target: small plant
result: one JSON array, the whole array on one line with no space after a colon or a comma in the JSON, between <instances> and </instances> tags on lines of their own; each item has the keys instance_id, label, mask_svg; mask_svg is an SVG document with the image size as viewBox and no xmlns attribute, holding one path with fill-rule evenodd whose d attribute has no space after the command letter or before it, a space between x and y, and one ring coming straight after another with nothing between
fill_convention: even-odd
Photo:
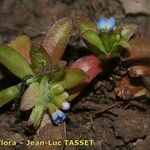
<instances>
[{"instance_id":1,"label":"small plant","mask_svg":"<svg viewBox=\"0 0 150 150\"><path fill-rule=\"evenodd\" d=\"M116 94L119 97L123 99L129 99L141 96L146 95L148 89L149 91L149 81L148 76L150 75L150 71L149 63L147 63L149 60L149 47L150 47L149 43L149 39L139 39L131 38L133 35L136 29L136 25L117 25L114 17L107 18L105 17L101 17L96 24L96 25L91 21L87 19L81 18L76 18L76 23L79 30L79 32L83 40L91 52L98 56L99 58L102 62L103 66L103 70L111 75L113 72L114 67L119 66L119 64L124 67L128 67L128 71L120 80L115 82L116 84L115 88ZM141 84L137 83L135 85L133 78L135 78L138 77L139 81L142 80L142 81ZM125 65L126 62L129 65ZM143 86L142 82L145 84ZM147 90L145 87L146 86Z\"/></svg>"},{"instance_id":2,"label":"small plant","mask_svg":"<svg viewBox=\"0 0 150 150\"><path fill-rule=\"evenodd\" d=\"M30 38L26 36L22 36L18 37L7 46L5 45L0 45L0 61L15 75L20 78L23 82L3 90L0 93L0 107L22 95L20 106L20 111L26 111L32 109L31 114L29 118L29 123L36 127L38 127L41 121L42 117L44 113L49 113L54 121L57 125L65 120L66 116L64 112L70 108L70 101L80 92L82 88L96 76L101 70L100 65L99 67L100 61L94 56L86 56L77 61L71 65L67 66L65 62L61 60L66 46L72 32L72 19L68 18L63 18L53 25L50 29L42 42L32 45ZM22 87L26 85L27 89L22 93ZM92 69L94 73L90 73Z\"/></svg>"},{"instance_id":3,"label":"small plant","mask_svg":"<svg viewBox=\"0 0 150 150\"><path fill-rule=\"evenodd\" d=\"M134 25L116 25L116 21L114 17L109 18L103 17L101 17L98 21L96 25L91 21L87 19L81 18L76 18L76 21L79 32L85 43L87 45L91 52L95 54L104 59L110 59L113 57L120 56L120 55L122 52L122 47L124 48L128 48L129 46L129 40L133 34L136 28Z\"/></svg>"}]
</instances>

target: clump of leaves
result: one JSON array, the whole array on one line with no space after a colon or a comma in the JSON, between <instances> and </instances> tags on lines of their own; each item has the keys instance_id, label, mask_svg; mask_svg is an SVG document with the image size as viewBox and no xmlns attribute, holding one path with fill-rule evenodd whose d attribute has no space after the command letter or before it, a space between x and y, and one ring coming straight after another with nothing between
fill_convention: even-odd
<instances>
[{"instance_id":1,"label":"clump of leaves","mask_svg":"<svg viewBox=\"0 0 150 150\"><path fill-rule=\"evenodd\" d=\"M101 17L98 21L96 25L91 21L87 19L81 18L76 18L76 21L79 32L85 43L91 51L93 53L101 57L102 58L107 58L109 59L116 56L120 56L120 55L122 52L122 48L129 48L129 40L135 31L136 27L135 25L117 25L116 27L116 21L114 17L109 18Z\"/></svg>"},{"instance_id":2,"label":"clump of leaves","mask_svg":"<svg viewBox=\"0 0 150 150\"><path fill-rule=\"evenodd\" d=\"M136 78L136 77L140 77L147 88L149 91L149 77L150 73L149 60L149 39L134 39L134 37L131 41L131 38L136 30L136 25L127 25L121 24L123 25L117 25L114 17L109 18L103 17L101 17L96 24L89 20L84 18L76 18L76 21L77 27L82 38L85 43L91 52L98 56L101 61L102 61L103 65L103 69L105 69L105 73L109 73L109 76L113 71L114 67L118 66L118 61L123 67L128 67L129 73L128 75L116 84L116 95L124 99L133 98L135 93L136 97L137 96L145 94L148 91L142 89L139 93L139 88L137 85L133 86L130 82L131 79L133 83L132 77ZM139 86L143 88L145 89L142 84L142 86ZM128 76L131 76L130 80ZM125 63L127 64L129 65L125 65ZM145 61L146 63L143 62ZM122 83L124 84L119 84Z\"/></svg>"},{"instance_id":3,"label":"clump of leaves","mask_svg":"<svg viewBox=\"0 0 150 150\"><path fill-rule=\"evenodd\" d=\"M29 123L37 127L38 127L41 121L42 117L44 113L49 113L54 121L57 125L65 120L66 116L64 111L69 110L70 106L69 100L70 101L78 94L84 85L92 80L101 70L99 65L101 61L94 56L87 56L75 62L75 63L68 67L65 62L61 60L66 46L72 32L72 19L68 18L63 18L53 25L48 32L41 44L36 44L31 46L31 42L30 38L26 36L22 36L18 37L7 46L5 45L0 45L0 61L15 75L21 79L27 84L27 88L23 94L20 105L20 110L24 111L32 109L31 114L29 118ZM21 95L22 83L19 84L0 91L0 107ZM94 74L91 74L91 70L94 70Z\"/></svg>"}]
</instances>

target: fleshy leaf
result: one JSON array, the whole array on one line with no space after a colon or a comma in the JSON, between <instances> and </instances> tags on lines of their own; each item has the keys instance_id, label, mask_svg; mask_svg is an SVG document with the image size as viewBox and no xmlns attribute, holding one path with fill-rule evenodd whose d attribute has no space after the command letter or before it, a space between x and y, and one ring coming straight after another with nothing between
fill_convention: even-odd
<instances>
[{"instance_id":1,"label":"fleshy leaf","mask_svg":"<svg viewBox=\"0 0 150 150\"><path fill-rule=\"evenodd\" d=\"M88 55L90 56L86 56L81 58L72 64L71 65L70 67L73 68L77 68L82 70L86 73L87 77L85 82L76 87L71 89L72 90L68 90L69 96L70 94L69 98L69 102L70 101L76 97L81 91L85 86L86 84L90 83L93 79L94 78L99 74L102 72L102 64L99 58L96 57L92 55Z\"/></svg>"},{"instance_id":2,"label":"fleshy leaf","mask_svg":"<svg viewBox=\"0 0 150 150\"><path fill-rule=\"evenodd\" d=\"M101 38L102 44L103 44L105 48L107 53L110 53L111 52L112 44L110 40L110 37L108 33L106 33L102 35Z\"/></svg>"},{"instance_id":3,"label":"fleshy leaf","mask_svg":"<svg viewBox=\"0 0 150 150\"><path fill-rule=\"evenodd\" d=\"M50 102L49 102L47 106L48 112L51 116L56 110L57 112L58 108L54 103Z\"/></svg>"},{"instance_id":4,"label":"fleshy leaf","mask_svg":"<svg viewBox=\"0 0 150 150\"><path fill-rule=\"evenodd\" d=\"M22 35L15 38L15 39L10 42L9 46L11 47L20 53L26 60L30 61L30 51L32 43L30 37L29 37L25 35Z\"/></svg>"},{"instance_id":5,"label":"fleshy leaf","mask_svg":"<svg viewBox=\"0 0 150 150\"><path fill-rule=\"evenodd\" d=\"M101 60L97 57L93 55L90 55L82 57L73 63L72 63L70 67L72 68L76 68L82 70L86 73L87 76L86 83L89 83L93 78L97 76L98 73L102 72L103 68L102 70L102 64Z\"/></svg>"},{"instance_id":6,"label":"fleshy leaf","mask_svg":"<svg viewBox=\"0 0 150 150\"><path fill-rule=\"evenodd\" d=\"M39 93L39 94L36 100L35 107L33 109L31 114L29 118L29 123L32 124L34 125L32 126L38 127L42 119L42 117L46 108L47 104L49 100L49 93L50 93L48 81L49 81L49 77L48 76L44 76L40 82Z\"/></svg>"},{"instance_id":7,"label":"fleshy leaf","mask_svg":"<svg viewBox=\"0 0 150 150\"><path fill-rule=\"evenodd\" d=\"M92 52L96 54L100 54L102 51L102 53L106 53L106 50L100 37L100 35L92 31L88 30L89 31L85 31L82 35L83 38L86 44Z\"/></svg>"},{"instance_id":8,"label":"fleshy leaf","mask_svg":"<svg viewBox=\"0 0 150 150\"><path fill-rule=\"evenodd\" d=\"M57 82L63 77L65 69L65 63L64 65L62 61L60 62L59 62L56 64L54 65L57 65L57 71L49 73L51 74L49 75L52 82Z\"/></svg>"},{"instance_id":9,"label":"fleshy leaf","mask_svg":"<svg viewBox=\"0 0 150 150\"><path fill-rule=\"evenodd\" d=\"M39 94L39 83L38 82L34 82L32 83L31 83L23 95L22 98L20 106L20 110L25 111L30 109L34 107L36 103L37 98L38 100Z\"/></svg>"},{"instance_id":10,"label":"fleshy leaf","mask_svg":"<svg viewBox=\"0 0 150 150\"><path fill-rule=\"evenodd\" d=\"M16 85L8 88L1 91L0 92L0 107L1 107L12 100L16 98L19 94L21 89L21 85L19 84L20 85Z\"/></svg>"},{"instance_id":11,"label":"fleshy leaf","mask_svg":"<svg viewBox=\"0 0 150 150\"><path fill-rule=\"evenodd\" d=\"M31 65L35 72L35 73L40 75L42 74L46 74L50 72L51 71L50 67L51 68L52 63L49 56L46 51L45 51L43 47L35 46L34 45L31 49L31 54L30 52L31 60Z\"/></svg>"},{"instance_id":12,"label":"fleshy leaf","mask_svg":"<svg viewBox=\"0 0 150 150\"><path fill-rule=\"evenodd\" d=\"M60 82L53 84L50 89L50 90L53 96L54 95L56 95L54 96L59 95L63 93L65 89L63 88L61 84L58 83Z\"/></svg>"},{"instance_id":13,"label":"fleshy leaf","mask_svg":"<svg viewBox=\"0 0 150 150\"><path fill-rule=\"evenodd\" d=\"M59 95L54 97L54 101L53 102L57 107L62 109L63 107L63 103L66 102L69 96L68 93L65 92Z\"/></svg>"},{"instance_id":14,"label":"fleshy leaf","mask_svg":"<svg viewBox=\"0 0 150 150\"><path fill-rule=\"evenodd\" d=\"M127 25L125 25L122 27L121 36L126 39L130 39L131 37L135 32L137 28L137 25L131 24Z\"/></svg>"},{"instance_id":15,"label":"fleshy leaf","mask_svg":"<svg viewBox=\"0 0 150 150\"><path fill-rule=\"evenodd\" d=\"M33 126L37 128L39 126L43 116L45 109L43 105L36 105L33 109L29 118L29 121L28 121L31 126L32 123Z\"/></svg>"},{"instance_id":16,"label":"fleshy leaf","mask_svg":"<svg viewBox=\"0 0 150 150\"><path fill-rule=\"evenodd\" d=\"M81 35L83 35L81 34L88 30L92 31L98 34L99 34L99 31L95 24L90 20L85 18L76 18L76 20L77 26Z\"/></svg>"},{"instance_id":17,"label":"fleshy leaf","mask_svg":"<svg viewBox=\"0 0 150 150\"><path fill-rule=\"evenodd\" d=\"M44 76L41 81L40 84L40 88L39 97L37 103L37 104L41 103L41 105L46 105L46 104L49 99L49 92L50 94L49 85L49 76Z\"/></svg>"},{"instance_id":18,"label":"fleshy leaf","mask_svg":"<svg viewBox=\"0 0 150 150\"><path fill-rule=\"evenodd\" d=\"M132 25L124 25L122 28L120 35L121 36L120 39L121 40L119 40L117 45L119 45L125 48L129 48L129 39L132 37L136 30L137 27L138 26L134 25L130 24Z\"/></svg>"},{"instance_id":19,"label":"fleshy leaf","mask_svg":"<svg viewBox=\"0 0 150 150\"><path fill-rule=\"evenodd\" d=\"M125 48L129 48L129 41L125 39L123 39L119 41L117 45L119 45Z\"/></svg>"},{"instance_id":20,"label":"fleshy leaf","mask_svg":"<svg viewBox=\"0 0 150 150\"><path fill-rule=\"evenodd\" d=\"M0 45L0 61L14 74L18 77L21 78L23 78L30 75L34 76L34 74L32 69L29 64L25 59L26 58L22 58L24 57L20 55L22 54L20 54L12 48L4 45Z\"/></svg>"},{"instance_id":21,"label":"fleshy leaf","mask_svg":"<svg viewBox=\"0 0 150 150\"><path fill-rule=\"evenodd\" d=\"M70 37L72 32L72 25L73 23L71 18L66 18L68 17L61 19L52 26L46 35L45 40L44 38L43 43L42 45L45 49L49 55L51 59L53 62L57 62L62 58L65 48Z\"/></svg>"},{"instance_id":22,"label":"fleshy leaf","mask_svg":"<svg viewBox=\"0 0 150 150\"><path fill-rule=\"evenodd\" d=\"M79 69L75 68L71 68L67 70L63 81L60 82L60 83L65 89L69 89L74 87L80 84L86 79L86 75L85 72Z\"/></svg>"}]
</instances>

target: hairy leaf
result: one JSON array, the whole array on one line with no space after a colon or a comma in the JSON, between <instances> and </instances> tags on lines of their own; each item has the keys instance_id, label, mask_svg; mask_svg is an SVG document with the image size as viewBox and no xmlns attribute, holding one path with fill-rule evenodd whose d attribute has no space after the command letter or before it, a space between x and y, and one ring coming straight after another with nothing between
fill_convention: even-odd
<instances>
[{"instance_id":1,"label":"hairy leaf","mask_svg":"<svg viewBox=\"0 0 150 150\"><path fill-rule=\"evenodd\" d=\"M54 103L50 102L49 102L47 106L48 112L51 116L56 110L57 112L58 108Z\"/></svg>"},{"instance_id":2,"label":"hairy leaf","mask_svg":"<svg viewBox=\"0 0 150 150\"><path fill-rule=\"evenodd\" d=\"M94 78L99 74L102 72L102 64L99 58L96 57L92 55L88 55L90 56L86 56L81 58L72 64L71 65L70 67L73 68L77 68L82 70L86 73L87 77L85 82L82 84L81 84L78 86L69 90L68 89L69 96L70 94L69 98L69 102L70 101L76 97L86 85L86 84L90 83L93 79Z\"/></svg>"},{"instance_id":3,"label":"hairy leaf","mask_svg":"<svg viewBox=\"0 0 150 150\"><path fill-rule=\"evenodd\" d=\"M23 95L22 98L20 106L20 110L25 111L30 109L34 107L39 96L39 89L40 91L39 83L38 82L35 82L31 83Z\"/></svg>"},{"instance_id":4,"label":"hairy leaf","mask_svg":"<svg viewBox=\"0 0 150 150\"><path fill-rule=\"evenodd\" d=\"M33 109L30 116L28 121L31 126L32 123L33 126L37 128L39 126L43 116L45 109L43 105L36 105Z\"/></svg>"},{"instance_id":5,"label":"hairy leaf","mask_svg":"<svg viewBox=\"0 0 150 150\"><path fill-rule=\"evenodd\" d=\"M82 36L82 32L83 33L88 30L92 31L98 34L99 34L99 31L95 24L90 20L85 18L79 18L79 17L75 19L77 20L75 20L79 31Z\"/></svg>"},{"instance_id":6,"label":"hairy leaf","mask_svg":"<svg viewBox=\"0 0 150 150\"><path fill-rule=\"evenodd\" d=\"M26 58L22 58L24 57L20 55L22 54L20 54L12 48L4 45L0 45L0 61L14 74L18 77L21 78L23 78L29 75L34 75L33 71L29 64L25 59Z\"/></svg>"},{"instance_id":7,"label":"hairy leaf","mask_svg":"<svg viewBox=\"0 0 150 150\"><path fill-rule=\"evenodd\" d=\"M104 46L107 53L110 53L112 49L112 44L110 39L110 35L106 33L104 34L101 36L100 35L101 39L101 40Z\"/></svg>"},{"instance_id":8,"label":"hairy leaf","mask_svg":"<svg viewBox=\"0 0 150 150\"><path fill-rule=\"evenodd\" d=\"M10 42L9 46L11 47L20 53L26 60L30 61L30 51L32 43L30 37L29 37L25 35L22 35L15 38L15 39Z\"/></svg>"},{"instance_id":9,"label":"hairy leaf","mask_svg":"<svg viewBox=\"0 0 150 150\"><path fill-rule=\"evenodd\" d=\"M50 72L51 71L51 67L52 63L50 58L46 51L45 51L43 47L35 46L34 45L31 49L31 54L30 52L31 60L31 65L34 70L36 74L40 75L42 74L46 74Z\"/></svg>"},{"instance_id":10,"label":"hairy leaf","mask_svg":"<svg viewBox=\"0 0 150 150\"><path fill-rule=\"evenodd\" d=\"M72 29L72 20L73 19L65 17L67 18L65 18L61 19L52 26L46 35L45 40L44 38L43 43L42 45L45 49L49 55L52 61L54 62L58 62L62 57L66 46L69 39L71 35Z\"/></svg>"},{"instance_id":11,"label":"hairy leaf","mask_svg":"<svg viewBox=\"0 0 150 150\"><path fill-rule=\"evenodd\" d=\"M102 51L102 53L106 53L106 50L100 37L100 35L92 31L88 30L89 31L85 31L82 35L83 39L84 39L86 44L92 52L96 54L100 54Z\"/></svg>"},{"instance_id":12,"label":"hairy leaf","mask_svg":"<svg viewBox=\"0 0 150 150\"><path fill-rule=\"evenodd\" d=\"M129 39L132 37L136 30L137 26L135 25L131 25L133 24L129 25L125 25L123 26L121 31L120 34L120 38L117 45L119 45L125 48L129 48Z\"/></svg>"},{"instance_id":13,"label":"hairy leaf","mask_svg":"<svg viewBox=\"0 0 150 150\"><path fill-rule=\"evenodd\" d=\"M1 91L0 92L0 107L1 107L12 100L16 98L19 94L21 89L21 85L19 84L20 85L16 85L8 88Z\"/></svg>"},{"instance_id":14,"label":"hairy leaf","mask_svg":"<svg viewBox=\"0 0 150 150\"><path fill-rule=\"evenodd\" d=\"M60 82L56 83L52 85L51 84L50 91L51 91L50 96L52 93L52 97L54 95L56 95L54 96L62 94L64 91L64 89L60 83L58 83Z\"/></svg>"},{"instance_id":15,"label":"hairy leaf","mask_svg":"<svg viewBox=\"0 0 150 150\"><path fill-rule=\"evenodd\" d=\"M49 78L48 76L44 76L41 81L40 84L39 90L39 94L36 100L35 107L33 109L29 119L29 123L35 125L33 126L37 127L39 126L42 119L42 117L46 108L47 104L49 100L49 91L50 93L49 87L49 83L48 85Z\"/></svg>"},{"instance_id":16,"label":"hairy leaf","mask_svg":"<svg viewBox=\"0 0 150 150\"><path fill-rule=\"evenodd\" d=\"M121 36L125 39L130 39L133 35L135 32L137 28L137 25L131 24L127 25L125 25L122 27Z\"/></svg>"},{"instance_id":17,"label":"hairy leaf","mask_svg":"<svg viewBox=\"0 0 150 150\"><path fill-rule=\"evenodd\" d=\"M51 72L49 76L50 76L50 80L53 82L59 82L57 81L61 80L62 76L63 77L65 70L65 63L64 65L62 61L61 61L56 64L54 65L57 65L57 70L52 72Z\"/></svg>"},{"instance_id":18,"label":"hairy leaf","mask_svg":"<svg viewBox=\"0 0 150 150\"><path fill-rule=\"evenodd\" d=\"M65 92L59 95L55 96L54 97L54 101L53 102L58 108L63 109L63 104L65 101L66 103L69 96L68 93Z\"/></svg>"},{"instance_id":19,"label":"hairy leaf","mask_svg":"<svg viewBox=\"0 0 150 150\"><path fill-rule=\"evenodd\" d=\"M66 89L69 89L74 87L82 83L86 78L86 73L83 71L79 69L75 68L71 68L67 70L65 76L64 75L64 80L59 83Z\"/></svg>"},{"instance_id":20,"label":"hairy leaf","mask_svg":"<svg viewBox=\"0 0 150 150\"><path fill-rule=\"evenodd\" d=\"M128 47L129 49L129 41L125 39L122 39L118 42L117 47L119 45L127 49Z\"/></svg>"},{"instance_id":21,"label":"hairy leaf","mask_svg":"<svg viewBox=\"0 0 150 150\"><path fill-rule=\"evenodd\" d=\"M39 98L37 102L37 104L46 105L46 104L49 99L49 92L50 94L49 85L49 77L48 76L44 76L41 81L40 84Z\"/></svg>"}]
</instances>

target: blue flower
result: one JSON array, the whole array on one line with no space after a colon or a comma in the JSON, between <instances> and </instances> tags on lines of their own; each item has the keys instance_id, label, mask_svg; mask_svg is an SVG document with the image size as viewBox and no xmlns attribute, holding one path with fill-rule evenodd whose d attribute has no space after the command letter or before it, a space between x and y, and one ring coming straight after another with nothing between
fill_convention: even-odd
<instances>
[{"instance_id":1,"label":"blue flower","mask_svg":"<svg viewBox=\"0 0 150 150\"><path fill-rule=\"evenodd\" d=\"M107 18L105 17L100 17L100 18L97 23L97 27L100 31L104 32L108 32L114 29L115 25L116 25L116 21L114 17Z\"/></svg>"},{"instance_id":2,"label":"blue flower","mask_svg":"<svg viewBox=\"0 0 150 150\"><path fill-rule=\"evenodd\" d=\"M53 113L52 114L52 120L57 124L61 123L62 122L66 119L66 117L65 113L59 110L58 110Z\"/></svg>"}]
</instances>

